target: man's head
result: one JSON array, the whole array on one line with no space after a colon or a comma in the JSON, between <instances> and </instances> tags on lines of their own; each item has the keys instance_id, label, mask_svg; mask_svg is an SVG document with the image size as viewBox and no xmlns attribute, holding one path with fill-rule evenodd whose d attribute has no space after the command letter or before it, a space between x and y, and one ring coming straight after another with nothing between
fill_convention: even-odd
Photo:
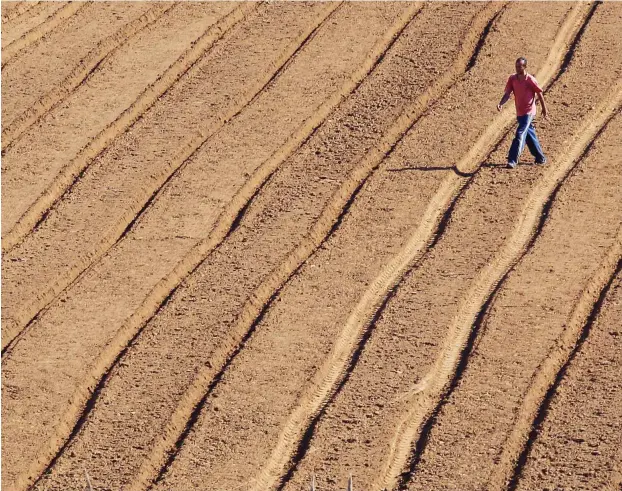
<instances>
[{"instance_id":1,"label":"man's head","mask_svg":"<svg viewBox=\"0 0 622 491\"><path fill-rule=\"evenodd\" d=\"M515 61L516 73L519 75L525 75L526 73L527 66L527 62L526 58L522 57L520 57Z\"/></svg>"}]
</instances>

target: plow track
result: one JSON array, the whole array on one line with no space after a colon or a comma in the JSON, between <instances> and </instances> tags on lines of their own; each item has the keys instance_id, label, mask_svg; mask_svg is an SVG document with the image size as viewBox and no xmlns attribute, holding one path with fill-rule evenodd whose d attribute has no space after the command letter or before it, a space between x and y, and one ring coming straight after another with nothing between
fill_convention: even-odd
<instances>
[{"instance_id":1,"label":"plow track","mask_svg":"<svg viewBox=\"0 0 622 491\"><path fill-rule=\"evenodd\" d=\"M43 37L36 45L24 49L18 56L20 63L11 63L2 69L3 82L2 87L3 102L2 107L2 148L4 152L11 138L11 127L19 124L19 119L26 110L36 105L37 101L63 87L66 79L70 79L73 71L78 71L83 61L88 62L89 53L97 50L97 45L104 42L107 37L113 36L149 9L145 6L126 4L116 7L100 3L89 3L75 2L81 7L75 14L64 20L63 24ZM43 6L59 5L55 2L40 2ZM58 64L53 61L61 58L66 59L64 63ZM32 80L38 80L37 84L28 83ZM71 46L72 52L66 53ZM7 49L11 46L3 43ZM97 31L93 32L95 26Z\"/></svg>"},{"instance_id":2,"label":"plow track","mask_svg":"<svg viewBox=\"0 0 622 491\"><path fill-rule=\"evenodd\" d=\"M134 35L155 22L159 17L169 11L173 7L170 5L154 7L136 19L130 22L119 31L100 42L93 50L89 52L62 82L51 91L43 96L32 106L16 118L8 125L4 125L2 132L2 150L5 151L8 146L14 143L17 138L29 127L35 123L73 92L90 77L103 61Z\"/></svg>"},{"instance_id":3,"label":"plow track","mask_svg":"<svg viewBox=\"0 0 622 491\"><path fill-rule=\"evenodd\" d=\"M9 28L12 22L30 11L30 15L38 11L42 7L41 2L31 1L23 1L21 2L4 2L3 6L2 21L3 30ZM4 7L10 3L15 3L15 5L9 9ZM34 7L38 7L36 9L32 10Z\"/></svg>"},{"instance_id":4,"label":"plow track","mask_svg":"<svg viewBox=\"0 0 622 491\"><path fill-rule=\"evenodd\" d=\"M213 196L205 195L206 202L201 202L201 196L195 196L195 192L203 195L209 190L203 189L210 181L216 168L211 166L205 170L205 180L197 182L197 173L202 167L205 161L214 161L219 155L222 159L223 153L230 153L231 166L228 173L239 164L240 152L230 143L237 139L241 133L251 134L261 131L256 122L266 118L268 114L262 114L264 106L270 107L271 100L277 100L289 91L294 96L297 90L314 87L317 89L318 80L310 79L302 83L299 77L308 72L308 62L320 53L319 48L327 49L331 37L344 36L332 27L327 34L324 29L314 36L314 41L300 53L297 59L302 56L301 62L294 61L288 65L287 70L273 84L274 89L269 91L250 107L254 109L247 111L240 116L229 130L224 130L218 134L218 138L211 147L207 147L165 188L161 199L156 199L140 221L136 225L136 230L130 231L124 240L120 241L114 252L108 255L103 266L94 268L92 274L87 276L81 285L76 285L76 291L87 291L71 308L79 308L80 302L87 302L95 295L102 296L93 290L101 289L102 281L104 286L110 274L117 275L124 272L123 268L119 269L119 261L128 261L134 264L133 268L139 267L140 274L145 276L136 275L130 282L137 286L138 294L143 291L146 296L145 287L149 288L149 283L155 286L150 296L113 341L108 349L92 367L96 382L123 346L131 339L136 329L154 313L148 313L155 308L170 294L170 289L174 287L196 264L197 259L201 262L201 255L208 253L214 242L223 239L218 237L221 232L225 233L233 224L237 212L235 207L241 207L240 199L244 194L238 195L225 211L212 237L199 244L185 260L175 268L175 257L181 259L197 241L186 235L192 230L192 222L196 222L196 228L192 234L205 233L210 229L203 231L204 219L198 221L192 209L188 210L187 219L179 221L170 219L170 209L175 206L179 206L179 211L183 212L189 199L197 199L197 205L204 206L207 211L211 205L221 198L224 189L220 189L212 184L208 186L213 188ZM354 85L374 66L393 36L390 34L380 39L376 46L364 44L345 58L343 64L331 67L329 59L326 63L316 64L318 70L317 77L326 77L321 83L330 83L331 77L346 77L350 74L346 70L350 63L361 63L355 61L357 56L365 55L367 50L371 50L370 56L362 60L362 69L354 73ZM279 152L289 152L295 148L295 141L306 138L304 131L312 132L314 127L319 123L318 118L325 117L325 113L353 88L353 80L349 79L340 90L332 89L337 92L298 129L279 151L273 155L277 160L269 159L266 165L273 166L284 156ZM169 250L167 255L161 267L174 269L168 277L164 279L161 284L154 285L153 271L144 268L149 266L144 260L142 249L146 242L142 241L145 233L153 236L153 245L162 244L159 250L163 252L168 248L174 247L175 255ZM244 150L247 154L248 165L260 163L261 156L269 157L271 152L277 149L269 139L277 136L272 130L273 135L266 135L269 144L263 143L257 147L250 146ZM74 425L92 385L90 376L76 395L75 404L67 416L68 425ZM294 99L292 108L286 106L282 109L292 114L299 113L299 117L304 116L303 107L307 112L314 110L313 101L324 95L320 89L302 105L297 106ZM59 303L55 313L51 313L43 318L50 319L61 328L65 304ZM396 26L399 30L417 10L409 9L396 20ZM128 284L128 299L133 302L140 299ZM229 187L244 178L243 169L238 169L236 178L227 186ZM377 18L371 17L369 22L377 22L382 19L382 9L374 14ZM355 14L347 7L344 21ZM100 323L105 320L107 325L110 319L96 318L92 321ZM162 235L169 236L168 243L162 243ZM295 120L289 124L290 131L295 130ZM288 126L281 123L281 132L287 131ZM123 309L132 308L126 299ZM279 113L268 116L278 121ZM250 187L245 185L242 190L245 194ZM15 359L21 355L9 355L9 359ZM320 44L317 48L313 47L316 40ZM266 170L258 171L258 177ZM18 351L22 345L18 343L16 347ZM180 190L184 191L184 196L179 195ZM91 311L96 311L97 306L93 306ZM380 31L378 37L385 34ZM161 273L168 272L162 268ZM60 433L68 430L60 429ZM348 61L349 56L355 57ZM33 347L36 343L29 342ZM156 248L155 254L160 254ZM261 184L256 180L255 185ZM344 42L350 41L346 37ZM221 172L228 172L225 168ZM135 304L134 309L140 306ZM126 281L119 278L122 283ZM113 328L113 323L108 329ZM58 338L54 342L59 343ZM4 365L10 365L11 361ZM227 179L232 180L230 175Z\"/></svg>"},{"instance_id":5,"label":"plow track","mask_svg":"<svg viewBox=\"0 0 622 491\"><path fill-rule=\"evenodd\" d=\"M31 3L32 8L29 15L25 11L26 15L18 17L15 22L8 22L8 25L3 25L2 32L2 43L5 48L25 35L30 31L45 23L47 19L51 16L58 10L65 6L67 2L50 3L46 2L40 2L36 5L30 2L21 2L27 4Z\"/></svg>"},{"instance_id":6,"label":"plow track","mask_svg":"<svg viewBox=\"0 0 622 491\"><path fill-rule=\"evenodd\" d=\"M23 50L36 42L55 29L68 19L75 15L82 9L87 6L79 2L68 2L68 3L52 13L45 21L39 24L22 35L18 38L11 41L2 49L2 70L11 62L16 59L17 55Z\"/></svg>"},{"instance_id":7,"label":"plow track","mask_svg":"<svg viewBox=\"0 0 622 491\"><path fill-rule=\"evenodd\" d=\"M152 349L155 347L153 346L149 346L149 344L147 342L151 335L143 334L140 336L146 340L142 342L144 343L143 344L147 343L146 346L142 347L140 347L140 338L138 343L139 345L139 347L138 347L134 349L140 352L143 351L146 349ZM243 315L240 320L240 325L242 328L247 321L246 319L250 316L247 315ZM220 356L216 355L213 358L213 364L211 361L210 364L214 366L214 370L217 370L217 366L216 362ZM244 221L243 220L240 224L240 225L236 230L236 232L245 228L244 223ZM270 206L266 206L268 205L266 204L270 202L268 200L267 203L262 206L265 206L267 212L269 209L274 207L274 205ZM227 260L227 262L231 261L231 259L229 259L225 256L222 256L221 254L221 258L218 260L222 261L223 259ZM270 249L263 249L265 250L261 253L263 254L270 253ZM279 189L278 185L277 187L273 187L271 193L273 193L277 190ZM130 350L128 353L129 357L133 356L131 354L134 350ZM403 18L400 20L400 24L403 24L404 20L408 20ZM117 383L117 387L119 383L128 383L122 380L121 378L120 382ZM223 354L226 354L226 351L230 348L225 348L225 351L224 349ZM260 198L264 193L264 191L261 192L259 196ZM266 270L264 274L268 273L269 271L270 270ZM300 163L303 165L304 165L304 160ZM274 259L269 260L273 263L274 261ZM138 369L140 366L139 364L136 368ZM114 391L118 390L120 389L115 388ZM223 298L222 301L226 300L226 298ZM339 128L341 126L336 126L336 128ZM152 328L150 329L148 329L148 331L154 329ZM349 114L346 112L342 113L345 114ZM269 238L269 235L267 235L266 238ZM292 191L295 191L295 189L292 189ZM190 395L192 396L190 397L196 397L194 396ZM278 198L278 193L277 196L277 200ZM223 347L228 345L226 344ZM179 354L183 354L183 352ZM180 423L176 423L174 424L178 424ZM313 155L313 154L314 153L310 154ZM138 372L139 374L141 373L139 372ZM407 16L402 16L405 17ZM251 319L252 321L252 316Z\"/></svg>"},{"instance_id":8,"label":"plow track","mask_svg":"<svg viewBox=\"0 0 622 491\"><path fill-rule=\"evenodd\" d=\"M139 491L200 488L292 491L306 488L313 474L320 489L342 489L351 474L357 489L616 489L622 481L619 302L622 235L620 132L622 125L622 8L614 2L430 2L176 2L2 2L2 486L19 491L65 490L82 487L86 468L95 488ZM515 126L514 108L494 109L516 56L522 54L545 91L551 118L535 120L548 164L528 165L528 150L515 170L503 167Z\"/></svg>"},{"instance_id":9,"label":"plow track","mask_svg":"<svg viewBox=\"0 0 622 491\"><path fill-rule=\"evenodd\" d=\"M38 221L32 227L39 227L50 212L48 207L62 198L77 181L91 163L117 138L121 136L135 122L165 93L178 81L220 36L224 29L239 21L246 7L240 7L213 25L181 55L175 62L124 111L83 148L78 153L54 180L48 191L33 204L22 218L2 241L5 252L13 248L20 239L19 233L23 229L28 229L32 222ZM64 289L74 281L121 236L128 223L134 219L136 211L131 210L126 218L116 227L118 231L91 253L91 257L68 268L64 274L53 278L53 283L41 284L39 277L35 281L39 284L21 286L35 289L28 302L21 305L19 313L13 313L10 317L3 313L3 319L7 319L9 327L3 330L3 353L17 337L36 317L41 310L48 304ZM35 249L40 246L41 238L35 236L21 248L16 249L12 254L13 258L18 257L31 247ZM18 181L14 187L3 188L3 194L8 194L13 188L23 200L24 183ZM60 127L58 132L67 133L74 131L71 123L84 117L80 114L76 114L73 121L69 118L68 124ZM60 153L55 160L60 163L67 153ZM4 274L9 277L12 271L4 265ZM42 176L38 175L35 184L41 187ZM5 296L4 301L5 311L11 307ZM87 98L93 97L93 91L79 96ZM209 18L212 13L208 11L206 21L211 23ZM16 165L16 173L24 171ZM174 52L165 53L170 57ZM37 218L41 212L43 218ZM102 83L107 83L107 76ZM75 143L70 151L76 148ZM45 155L37 155L42 159ZM128 62L135 61L133 57ZM160 178L166 180L166 175ZM15 149L17 153L22 149ZM8 178L13 177L10 172Z\"/></svg>"}]
</instances>

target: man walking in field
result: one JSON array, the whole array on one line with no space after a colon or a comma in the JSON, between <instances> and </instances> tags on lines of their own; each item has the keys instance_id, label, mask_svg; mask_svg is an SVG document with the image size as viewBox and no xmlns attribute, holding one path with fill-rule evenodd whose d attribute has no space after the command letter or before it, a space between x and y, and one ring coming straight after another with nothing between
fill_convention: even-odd
<instances>
[{"instance_id":1,"label":"man walking in field","mask_svg":"<svg viewBox=\"0 0 622 491\"><path fill-rule=\"evenodd\" d=\"M523 57L516 59L516 74L511 75L507 82L504 94L497 108L500 112L502 107L509 99L511 94L514 93L515 104L518 124L517 130L508 154L508 167L512 169L516 167L519 158L526 144L535 159L536 164L546 164L546 159L536 135L533 120L536 114L535 95L538 99L542 107L543 118L547 118L547 109L541 88L535 78L527 72L527 60Z\"/></svg>"}]
</instances>

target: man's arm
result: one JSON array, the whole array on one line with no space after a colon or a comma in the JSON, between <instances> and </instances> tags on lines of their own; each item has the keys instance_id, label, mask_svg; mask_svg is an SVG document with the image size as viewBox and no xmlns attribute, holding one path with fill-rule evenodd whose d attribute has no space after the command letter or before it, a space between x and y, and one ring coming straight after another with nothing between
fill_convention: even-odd
<instances>
[{"instance_id":1,"label":"man's arm","mask_svg":"<svg viewBox=\"0 0 622 491\"><path fill-rule=\"evenodd\" d=\"M543 90L540 86L537 81L534 77L530 75L528 80L538 99L542 108L542 114L544 118L547 118L548 112L546 104L543 95Z\"/></svg>"},{"instance_id":2,"label":"man's arm","mask_svg":"<svg viewBox=\"0 0 622 491\"><path fill-rule=\"evenodd\" d=\"M544 118L547 118L548 112L546 104L542 92L537 92L537 96L542 108L542 114Z\"/></svg>"},{"instance_id":3,"label":"man's arm","mask_svg":"<svg viewBox=\"0 0 622 491\"><path fill-rule=\"evenodd\" d=\"M508 101L511 95L513 90L512 81L512 77L510 76L507 81L506 84L504 94L499 103L497 106L497 111L501 111L502 106Z\"/></svg>"},{"instance_id":4,"label":"man's arm","mask_svg":"<svg viewBox=\"0 0 622 491\"><path fill-rule=\"evenodd\" d=\"M498 111L501 111L502 106L509 100L511 93L505 92L498 105L497 106Z\"/></svg>"}]
</instances>

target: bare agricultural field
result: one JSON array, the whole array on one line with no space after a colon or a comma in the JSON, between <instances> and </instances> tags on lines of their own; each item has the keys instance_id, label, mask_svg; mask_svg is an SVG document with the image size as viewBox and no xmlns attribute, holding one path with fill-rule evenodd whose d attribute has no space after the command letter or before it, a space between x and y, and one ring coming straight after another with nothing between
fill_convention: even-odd
<instances>
[{"instance_id":1,"label":"bare agricultural field","mask_svg":"<svg viewBox=\"0 0 622 491\"><path fill-rule=\"evenodd\" d=\"M359 490L622 490L622 2L56 2L2 1L2 487L12 491L83 490L87 470L95 490L303 490L315 474L317 489L344 490L350 474ZM516 170L504 167L515 124L513 107L495 108L517 56L527 56L529 69L544 88L551 117L535 124L549 162L534 166L526 150Z\"/></svg>"}]
</instances>

